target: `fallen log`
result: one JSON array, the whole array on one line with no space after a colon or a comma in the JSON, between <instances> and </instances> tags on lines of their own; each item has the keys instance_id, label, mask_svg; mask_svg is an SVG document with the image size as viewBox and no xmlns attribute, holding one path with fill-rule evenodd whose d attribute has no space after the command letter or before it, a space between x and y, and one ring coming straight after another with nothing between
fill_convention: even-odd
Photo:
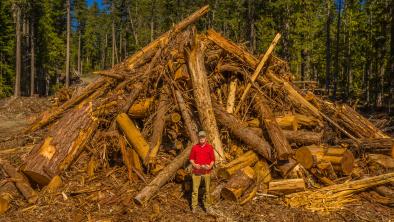
<instances>
[{"instance_id":1,"label":"fallen log","mask_svg":"<svg viewBox=\"0 0 394 222\"><path fill-rule=\"evenodd\" d=\"M376 186L374 190L381 195L386 197L394 199L394 190L385 186Z\"/></svg>"},{"instance_id":2,"label":"fallen log","mask_svg":"<svg viewBox=\"0 0 394 222\"><path fill-rule=\"evenodd\" d=\"M197 144L199 139L197 135L198 131L197 125L195 123L192 119L191 115L190 110L186 104L184 100L180 91L176 90L175 93L180 111L186 127L187 133L190 139L193 144Z\"/></svg>"},{"instance_id":3,"label":"fallen log","mask_svg":"<svg viewBox=\"0 0 394 222\"><path fill-rule=\"evenodd\" d=\"M215 115L219 123L229 129L231 133L237 137L251 148L268 160L271 160L271 146L261 137L256 136L256 134L251 130L249 128L246 124L242 122L236 117L232 114L226 112L223 107L222 107L217 103L213 100L213 106Z\"/></svg>"},{"instance_id":4,"label":"fallen log","mask_svg":"<svg viewBox=\"0 0 394 222\"><path fill-rule=\"evenodd\" d=\"M335 171L342 173L349 176L353 169L354 165L354 156L350 151L345 148L337 147L327 147L329 148L324 147L311 145L313 146L309 146L300 148L296 151L295 156L296 160L307 169L311 168L323 161L327 161L331 163Z\"/></svg>"},{"instance_id":5,"label":"fallen log","mask_svg":"<svg viewBox=\"0 0 394 222\"><path fill-rule=\"evenodd\" d=\"M353 148L357 150L360 150L367 153L381 153L389 155L391 155L392 149L394 149L394 140L391 138L360 138L358 143L356 143L352 140L348 139L343 139L335 141L339 144L347 144L351 146Z\"/></svg>"},{"instance_id":6,"label":"fallen log","mask_svg":"<svg viewBox=\"0 0 394 222\"><path fill-rule=\"evenodd\" d=\"M125 135L127 140L128 140L143 162L146 164L145 162L149 149L149 145L143 136L140 131L135 125L133 121L128 117L126 113L121 113L116 117L116 121L118 125L122 130Z\"/></svg>"},{"instance_id":7,"label":"fallen log","mask_svg":"<svg viewBox=\"0 0 394 222\"><path fill-rule=\"evenodd\" d=\"M14 183L11 181L6 181L0 188L0 215L5 213L11 206L11 203L13 199L19 195L17 188L16 188Z\"/></svg>"},{"instance_id":8,"label":"fallen log","mask_svg":"<svg viewBox=\"0 0 394 222\"><path fill-rule=\"evenodd\" d=\"M394 158L391 157L386 155L380 154L368 154L367 159L370 165L372 163L377 164L384 168L389 169L393 169L394 167Z\"/></svg>"},{"instance_id":9,"label":"fallen log","mask_svg":"<svg viewBox=\"0 0 394 222\"><path fill-rule=\"evenodd\" d=\"M131 118L144 118L148 115L148 111L150 108L154 100L154 97L150 97L152 98L147 98L138 102L133 104L128 111L127 115L128 114Z\"/></svg>"},{"instance_id":10,"label":"fallen log","mask_svg":"<svg viewBox=\"0 0 394 222\"><path fill-rule=\"evenodd\" d=\"M237 107L236 106L235 113L237 113L238 112L241 106L243 101L246 97L249 91L252 86L252 83L256 80L260 73L262 69L268 60L275 47L279 40L281 36L281 35L279 32L275 37L264 55L261 60L258 64L252 76L251 77L251 82L248 82L243 92Z\"/></svg>"},{"instance_id":11,"label":"fallen log","mask_svg":"<svg viewBox=\"0 0 394 222\"><path fill-rule=\"evenodd\" d=\"M282 131L284 135L289 142L290 143L295 143L301 145L306 145L319 144L322 142L323 132L319 133L312 132L310 131L292 131L284 130Z\"/></svg>"},{"instance_id":12,"label":"fallen log","mask_svg":"<svg viewBox=\"0 0 394 222\"><path fill-rule=\"evenodd\" d=\"M233 113L234 109L236 93L237 85L237 79L235 79L231 81L229 85L228 95L227 99L226 110L228 113Z\"/></svg>"},{"instance_id":13,"label":"fallen log","mask_svg":"<svg viewBox=\"0 0 394 222\"><path fill-rule=\"evenodd\" d=\"M303 179L285 179L281 180L278 180L269 182L268 191L269 194L279 195L283 195L297 192L304 191L305 189L305 183Z\"/></svg>"},{"instance_id":14,"label":"fallen log","mask_svg":"<svg viewBox=\"0 0 394 222\"><path fill-rule=\"evenodd\" d=\"M80 153L86 144L94 133L98 126L98 119L94 115L92 111L94 105L90 104L86 104L81 107L77 107L71 111L66 113L59 121L50 128L48 133L43 141L35 146L27 156L27 157L21 168L24 174L37 183L41 185L47 185L52 178L57 175L60 175L62 171L67 169L73 161Z\"/></svg>"},{"instance_id":15,"label":"fallen log","mask_svg":"<svg viewBox=\"0 0 394 222\"><path fill-rule=\"evenodd\" d=\"M238 201L238 200L246 189L252 184L253 184L255 178L255 174L254 169L248 166L248 167L243 168L238 171L233 175L222 189L221 191L221 195L224 199L234 201Z\"/></svg>"},{"instance_id":16,"label":"fallen log","mask_svg":"<svg viewBox=\"0 0 394 222\"><path fill-rule=\"evenodd\" d=\"M261 122L264 122L265 127L267 130L272 144L276 152L276 158L280 160L283 160L288 159L289 156L293 153L291 148L287 140L279 126L276 121L271 109L270 108L266 100L258 95L256 95L255 99L257 107L257 108L260 112L261 116Z\"/></svg>"},{"instance_id":17,"label":"fallen log","mask_svg":"<svg viewBox=\"0 0 394 222\"><path fill-rule=\"evenodd\" d=\"M25 198L28 202L28 203L33 204L38 200L38 195L36 191L31 187L28 181L24 175L18 172L16 168L15 168L7 162L1 159L0 164L2 168L9 177L12 178L13 182L14 182L16 187Z\"/></svg>"},{"instance_id":18,"label":"fallen log","mask_svg":"<svg viewBox=\"0 0 394 222\"><path fill-rule=\"evenodd\" d=\"M162 141L162 137L166 122L166 118L165 117L169 107L170 103L169 102L168 91L169 90L164 87L161 93L158 106L154 120L153 125L153 131L150 139L148 156L147 157L147 163L154 163Z\"/></svg>"},{"instance_id":19,"label":"fallen log","mask_svg":"<svg viewBox=\"0 0 394 222\"><path fill-rule=\"evenodd\" d=\"M214 113L212 109L212 105L210 91L205 67L203 54L204 52L204 47L201 41L197 40L191 51L188 56L188 66L193 86L193 91L195 99L196 105L198 111L201 124L203 128L207 133L208 140L212 143L215 151L215 155L217 162L225 161L224 153Z\"/></svg>"},{"instance_id":20,"label":"fallen log","mask_svg":"<svg viewBox=\"0 0 394 222\"><path fill-rule=\"evenodd\" d=\"M235 173L239 170L247 166L251 166L252 165L258 161L258 156L253 151L249 151L230 162L220 167L218 171L218 175L224 179L228 179Z\"/></svg>"}]
</instances>

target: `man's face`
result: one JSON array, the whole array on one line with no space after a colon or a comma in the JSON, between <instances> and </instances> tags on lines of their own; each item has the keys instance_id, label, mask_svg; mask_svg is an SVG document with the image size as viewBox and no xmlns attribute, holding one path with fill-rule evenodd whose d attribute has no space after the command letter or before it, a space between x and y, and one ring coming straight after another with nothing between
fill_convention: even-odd
<instances>
[{"instance_id":1,"label":"man's face","mask_svg":"<svg viewBox=\"0 0 394 222\"><path fill-rule=\"evenodd\" d=\"M200 144L205 144L207 140L206 137L200 137L199 140Z\"/></svg>"}]
</instances>

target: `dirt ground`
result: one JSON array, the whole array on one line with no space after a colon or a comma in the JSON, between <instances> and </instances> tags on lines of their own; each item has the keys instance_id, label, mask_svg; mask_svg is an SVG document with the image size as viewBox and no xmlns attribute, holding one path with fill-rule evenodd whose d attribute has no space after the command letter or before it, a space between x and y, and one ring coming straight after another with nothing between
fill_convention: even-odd
<instances>
[{"instance_id":1,"label":"dirt ground","mask_svg":"<svg viewBox=\"0 0 394 222\"><path fill-rule=\"evenodd\" d=\"M11 209L5 214L0 216L0 221L321 221L394 221L394 208L371 202L356 196L356 201L336 212L326 213L320 213L287 207L281 198L275 198L263 196L258 196L252 201L242 206L233 202L221 201L214 204L215 215L208 215L201 209L195 214L191 213L189 205L190 194L183 192L182 185L174 182L166 184L155 197L151 200L147 206L137 206L132 199L139 190L146 185L143 181L131 182L127 181L126 168L120 165L109 167L100 166L95 175L89 178L86 172L86 168L89 161L88 151L84 151L68 171L62 175L63 185L58 192L49 194L45 189L37 188L40 197L36 204L30 206L21 196L13 200ZM52 105L46 98L7 98L0 101L0 158L9 160L14 166L18 166L29 151L42 138L43 132L39 132L33 135L23 135L23 130L33 119L36 115ZM153 178L147 176L147 181Z\"/></svg>"}]
</instances>

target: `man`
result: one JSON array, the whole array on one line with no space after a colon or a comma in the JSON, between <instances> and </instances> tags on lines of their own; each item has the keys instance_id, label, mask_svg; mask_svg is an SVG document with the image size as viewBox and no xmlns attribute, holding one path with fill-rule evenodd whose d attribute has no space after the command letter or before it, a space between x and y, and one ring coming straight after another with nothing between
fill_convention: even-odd
<instances>
[{"instance_id":1,"label":"man","mask_svg":"<svg viewBox=\"0 0 394 222\"><path fill-rule=\"evenodd\" d=\"M210 194L210 173L215 161L214 151L212 146L207 141L206 134L204 131L200 131L198 135L199 137L199 143L194 145L192 148L189 159L193 169L192 172L193 191L192 194L192 211L196 212L197 207L198 203L198 193L200 184L203 177L205 185L204 206L208 214L211 210L210 207L211 203Z\"/></svg>"}]
</instances>

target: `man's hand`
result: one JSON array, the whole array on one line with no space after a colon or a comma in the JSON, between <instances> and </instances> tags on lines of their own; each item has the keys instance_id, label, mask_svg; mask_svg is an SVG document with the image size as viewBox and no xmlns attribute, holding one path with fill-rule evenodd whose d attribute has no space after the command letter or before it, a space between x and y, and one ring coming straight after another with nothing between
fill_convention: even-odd
<instances>
[{"instance_id":1,"label":"man's hand","mask_svg":"<svg viewBox=\"0 0 394 222\"><path fill-rule=\"evenodd\" d=\"M199 164L193 164L193 167L196 169L201 169L203 167Z\"/></svg>"}]
</instances>

